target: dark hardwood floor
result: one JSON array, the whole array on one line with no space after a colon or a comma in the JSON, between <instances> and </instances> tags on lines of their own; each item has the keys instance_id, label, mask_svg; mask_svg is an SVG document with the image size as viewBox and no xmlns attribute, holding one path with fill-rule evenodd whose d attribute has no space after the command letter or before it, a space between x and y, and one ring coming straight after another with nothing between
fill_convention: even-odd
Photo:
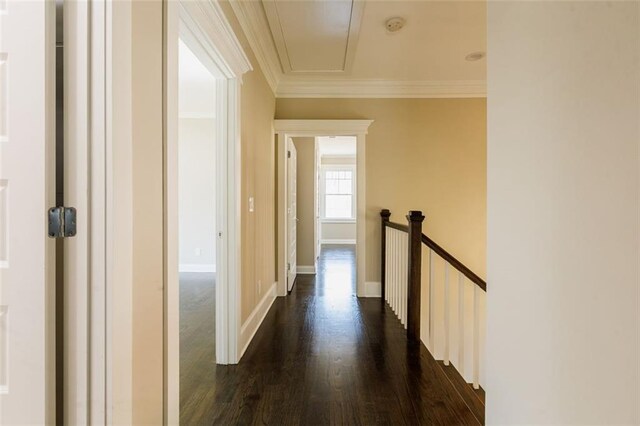
<instances>
[{"instance_id":1,"label":"dark hardwood floor","mask_svg":"<svg viewBox=\"0 0 640 426\"><path fill-rule=\"evenodd\" d=\"M450 384L447 377L424 347L408 344L405 331L389 308L383 305L379 299L359 299L354 296L355 256L353 248L345 246L323 248L317 276L300 274L290 296L277 299L239 364L235 366L208 366L200 369L202 377L181 385L181 400L191 400L189 404L182 405L181 422L189 425L234 424L287 425L457 425L478 424L477 420Z\"/></svg>"},{"instance_id":2,"label":"dark hardwood floor","mask_svg":"<svg viewBox=\"0 0 640 426\"><path fill-rule=\"evenodd\" d=\"M180 278L180 402L181 424L194 424L193 420L198 421L193 416L210 396L211 390L215 388L215 374L216 370L215 357L215 273L181 273Z\"/></svg>"}]
</instances>

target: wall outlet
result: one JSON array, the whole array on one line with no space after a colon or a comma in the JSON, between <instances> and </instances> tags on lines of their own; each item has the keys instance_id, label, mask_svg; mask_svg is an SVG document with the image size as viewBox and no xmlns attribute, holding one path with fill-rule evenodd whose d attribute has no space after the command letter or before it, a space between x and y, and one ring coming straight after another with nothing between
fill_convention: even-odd
<instances>
[{"instance_id":1,"label":"wall outlet","mask_svg":"<svg viewBox=\"0 0 640 426\"><path fill-rule=\"evenodd\" d=\"M249 212L254 212L255 208L255 206L254 197L249 197Z\"/></svg>"}]
</instances>

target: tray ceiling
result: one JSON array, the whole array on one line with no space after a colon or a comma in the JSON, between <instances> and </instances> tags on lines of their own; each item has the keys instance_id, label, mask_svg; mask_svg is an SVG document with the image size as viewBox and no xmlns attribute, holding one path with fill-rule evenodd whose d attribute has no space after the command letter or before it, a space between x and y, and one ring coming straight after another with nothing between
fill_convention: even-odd
<instances>
[{"instance_id":1,"label":"tray ceiling","mask_svg":"<svg viewBox=\"0 0 640 426\"><path fill-rule=\"evenodd\" d=\"M278 97L481 97L486 95L486 59L468 62L464 57L473 52L486 52L486 1L344 0L231 0L231 4L270 84ZM404 18L407 23L399 32L389 33L385 26L386 19L397 16Z\"/></svg>"},{"instance_id":2,"label":"tray ceiling","mask_svg":"<svg viewBox=\"0 0 640 426\"><path fill-rule=\"evenodd\" d=\"M323 73L343 73L350 70L355 52L364 3L350 0L315 1L290 1L264 0L263 4L271 32L283 71L288 74Z\"/></svg>"}]
</instances>

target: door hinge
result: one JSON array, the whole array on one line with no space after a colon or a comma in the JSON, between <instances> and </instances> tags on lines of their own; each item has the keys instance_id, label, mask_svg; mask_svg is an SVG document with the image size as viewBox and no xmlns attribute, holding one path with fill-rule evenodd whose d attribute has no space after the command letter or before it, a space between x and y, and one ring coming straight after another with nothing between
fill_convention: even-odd
<instances>
[{"instance_id":1,"label":"door hinge","mask_svg":"<svg viewBox=\"0 0 640 426\"><path fill-rule=\"evenodd\" d=\"M50 238L59 238L74 237L76 234L76 219L77 213L75 208L71 207L54 207L48 210L48 234Z\"/></svg>"},{"instance_id":2,"label":"door hinge","mask_svg":"<svg viewBox=\"0 0 640 426\"><path fill-rule=\"evenodd\" d=\"M291 151L288 151L287 154L287 158L291 158Z\"/></svg>"},{"instance_id":3,"label":"door hinge","mask_svg":"<svg viewBox=\"0 0 640 426\"><path fill-rule=\"evenodd\" d=\"M289 262L287 265L287 270L290 271L291 269L291 265Z\"/></svg>"}]
</instances>

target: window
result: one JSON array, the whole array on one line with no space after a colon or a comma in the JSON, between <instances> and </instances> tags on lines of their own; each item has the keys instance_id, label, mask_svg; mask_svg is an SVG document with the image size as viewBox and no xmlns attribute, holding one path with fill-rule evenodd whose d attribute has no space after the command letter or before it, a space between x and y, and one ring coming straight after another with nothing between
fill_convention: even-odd
<instances>
[{"instance_id":1,"label":"window","mask_svg":"<svg viewBox=\"0 0 640 426\"><path fill-rule=\"evenodd\" d=\"M324 218L329 219L355 219L354 184L354 169L324 169Z\"/></svg>"}]
</instances>

